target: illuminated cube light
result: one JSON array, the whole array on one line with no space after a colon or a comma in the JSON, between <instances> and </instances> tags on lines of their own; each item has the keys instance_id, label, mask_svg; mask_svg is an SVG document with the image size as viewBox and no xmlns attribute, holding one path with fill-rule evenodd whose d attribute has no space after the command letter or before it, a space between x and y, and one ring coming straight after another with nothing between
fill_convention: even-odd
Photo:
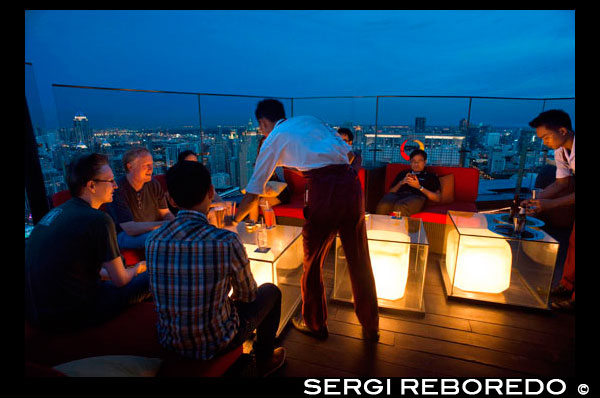
<instances>
[{"instance_id":1,"label":"illuminated cube light","mask_svg":"<svg viewBox=\"0 0 600 398\"><path fill-rule=\"evenodd\" d=\"M276 275L273 275L273 268L271 263L265 262L260 261L250 260L250 266L252 274L258 286L264 283L274 283L277 279Z\"/></svg>"},{"instance_id":2,"label":"illuminated cube light","mask_svg":"<svg viewBox=\"0 0 600 398\"><path fill-rule=\"evenodd\" d=\"M401 299L405 294L408 276L409 258L410 245L384 241L373 239L382 239L403 242L410 241L407 235L400 232L373 230L368 230L368 240L371 263L375 280L377 293L378 298L392 301Z\"/></svg>"},{"instance_id":3,"label":"illuminated cube light","mask_svg":"<svg viewBox=\"0 0 600 398\"><path fill-rule=\"evenodd\" d=\"M446 263L447 271L450 278L454 278L453 285L465 291L487 293L500 293L508 289L510 285L512 258L512 251L507 241L503 239L485 238L464 235L460 237L460 245L457 232L453 230L449 234L447 242Z\"/></svg>"}]
</instances>

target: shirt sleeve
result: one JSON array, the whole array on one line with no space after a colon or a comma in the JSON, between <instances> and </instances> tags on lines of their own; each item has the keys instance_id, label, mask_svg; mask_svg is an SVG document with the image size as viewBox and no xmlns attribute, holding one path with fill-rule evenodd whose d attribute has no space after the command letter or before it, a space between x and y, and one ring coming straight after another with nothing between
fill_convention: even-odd
<instances>
[{"instance_id":1,"label":"shirt sleeve","mask_svg":"<svg viewBox=\"0 0 600 398\"><path fill-rule=\"evenodd\" d=\"M100 263L111 261L120 256L120 252L117 241L115 225L111 217L103 212L98 217L95 223L94 242L98 254L98 258Z\"/></svg>"},{"instance_id":2,"label":"shirt sleeve","mask_svg":"<svg viewBox=\"0 0 600 398\"><path fill-rule=\"evenodd\" d=\"M159 209L163 209L168 208L166 197L165 193L160 182L154 179L153 178L154 191L154 195L155 193Z\"/></svg>"},{"instance_id":3,"label":"shirt sleeve","mask_svg":"<svg viewBox=\"0 0 600 398\"><path fill-rule=\"evenodd\" d=\"M569 166L568 161L566 157L566 151L561 148L557 150L556 149L554 154L555 158L556 168L556 178L566 178L572 176L572 172Z\"/></svg>"},{"instance_id":4,"label":"shirt sleeve","mask_svg":"<svg viewBox=\"0 0 600 398\"><path fill-rule=\"evenodd\" d=\"M277 166L279 166L280 155L283 148L280 147L277 142L277 136L273 137L270 141L271 135L265 141L257 157L254 171L251 178L246 187L246 192L259 195L263 195L265 192L265 186L273 174Z\"/></svg>"},{"instance_id":5,"label":"shirt sleeve","mask_svg":"<svg viewBox=\"0 0 600 398\"><path fill-rule=\"evenodd\" d=\"M130 209L126 198L124 193L116 189L113 195L113 201L107 205L110 214L113 218L115 223L119 224L131 221L133 221L133 215Z\"/></svg>"},{"instance_id":6,"label":"shirt sleeve","mask_svg":"<svg viewBox=\"0 0 600 398\"><path fill-rule=\"evenodd\" d=\"M257 292L257 284L251 272L249 260L242 243L236 235L232 235L231 244L231 263L232 267L231 282L233 290L232 299L244 302L251 302L255 300Z\"/></svg>"}]
</instances>

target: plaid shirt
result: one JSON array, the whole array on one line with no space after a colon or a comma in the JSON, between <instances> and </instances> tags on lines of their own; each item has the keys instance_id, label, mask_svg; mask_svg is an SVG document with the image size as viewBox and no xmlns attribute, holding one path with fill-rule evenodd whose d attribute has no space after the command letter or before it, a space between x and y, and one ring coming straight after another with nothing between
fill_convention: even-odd
<instances>
[{"instance_id":1,"label":"plaid shirt","mask_svg":"<svg viewBox=\"0 0 600 398\"><path fill-rule=\"evenodd\" d=\"M158 328L159 341L164 347L187 357L199 359L210 359L219 351L227 346L236 334L239 326L239 318L232 299L250 302L256 298L257 285L251 273L247 254L237 234L223 229L219 229L209 224L205 215L199 212L190 210L180 210L175 219L167 222L151 234L146 243L146 256L151 288L158 313ZM233 296L228 297L231 287L233 287Z\"/></svg>"}]
</instances>

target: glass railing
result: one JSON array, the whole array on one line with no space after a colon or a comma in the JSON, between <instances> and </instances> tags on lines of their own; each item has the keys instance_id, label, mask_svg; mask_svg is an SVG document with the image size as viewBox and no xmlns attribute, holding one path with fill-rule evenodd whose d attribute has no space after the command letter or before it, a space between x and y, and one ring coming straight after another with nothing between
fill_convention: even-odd
<instances>
[{"instance_id":1,"label":"glass railing","mask_svg":"<svg viewBox=\"0 0 600 398\"><path fill-rule=\"evenodd\" d=\"M434 165L478 168L480 175L478 202L510 200L517 189L524 196L534 187L536 177L542 168L552 167L553 153L544 146L527 123L545 109L562 109L571 115L574 124L574 98L560 99L528 99L444 96L349 96L343 97L323 97L279 98L289 116L314 115L333 127L349 127L354 133L353 149L362 152L363 166L368 169L380 167L388 163L408 163L408 153L421 145L428 154L428 164ZM176 160L180 152L190 149L201 155L203 163L211 170L214 185L220 193L229 194L245 187L252 173L260 137L254 115L255 105L265 96L215 94L90 87L55 84L53 88L58 124L58 129L36 133L40 148L39 155L49 196L64 188L64 167L73 156L84 151L94 151L108 154L116 176L124 174L121 162L123 153L133 145L146 146L152 151L156 174L164 173Z\"/></svg>"}]
</instances>

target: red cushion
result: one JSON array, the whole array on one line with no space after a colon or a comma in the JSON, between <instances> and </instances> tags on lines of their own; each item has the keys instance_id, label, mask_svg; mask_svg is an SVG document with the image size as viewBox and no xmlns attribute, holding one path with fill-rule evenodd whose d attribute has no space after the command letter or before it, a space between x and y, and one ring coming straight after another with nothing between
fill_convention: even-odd
<instances>
[{"instance_id":1,"label":"red cushion","mask_svg":"<svg viewBox=\"0 0 600 398\"><path fill-rule=\"evenodd\" d=\"M157 316L153 302L142 302L129 307L115 318L99 326L71 332L51 333L32 328L26 324L26 359L43 365L52 366L78 359L106 355L133 355L151 357L163 357L169 353L158 344L158 336L156 328Z\"/></svg>"},{"instance_id":2,"label":"red cushion","mask_svg":"<svg viewBox=\"0 0 600 398\"><path fill-rule=\"evenodd\" d=\"M288 185L288 187L292 196L300 196L304 195L306 180L300 172L294 169L284 168L284 177L285 181Z\"/></svg>"},{"instance_id":3,"label":"red cushion","mask_svg":"<svg viewBox=\"0 0 600 398\"><path fill-rule=\"evenodd\" d=\"M55 207L59 206L70 199L71 195L69 190L64 190L56 193L52 195L51 199L52 203L52 206Z\"/></svg>"},{"instance_id":4,"label":"red cushion","mask_svg":"<svg viewBox=\"0 0 600 398\"><path fill-rule=\"evenodd\" d=\"M144 249L121 249L121 253L125 260L125 265L130 266L134 265L143 260L145 260L145 254Z\"/></svg>"},{"instance_id":5,"label":"red cushion","mask_svg":"<svg viewBox=\"0 0 600 398\"><path fill-rule=\"evenodd\" d=\"M292 197L290 202L286 204L281 204L272 207L276 216L283 217L289 217L301 219L304 219L303 211L304 203L304 198L296 196Z\"/></svg>"},{"instance_id":6,"label":"red cushion","mask_svg":"<svg viewBox=\"0 0 600 398\"><path fill-rule=\"evenodd\" d=\"M464 211L469 212L477 212L477 208L475 203L469 202L454 202L449 204L435 205L426 205L423 211L412 215L411 218L419 218L426 222L445 224L446 222L446 215L448 210Z\"/></svg>"}]
</instances>

